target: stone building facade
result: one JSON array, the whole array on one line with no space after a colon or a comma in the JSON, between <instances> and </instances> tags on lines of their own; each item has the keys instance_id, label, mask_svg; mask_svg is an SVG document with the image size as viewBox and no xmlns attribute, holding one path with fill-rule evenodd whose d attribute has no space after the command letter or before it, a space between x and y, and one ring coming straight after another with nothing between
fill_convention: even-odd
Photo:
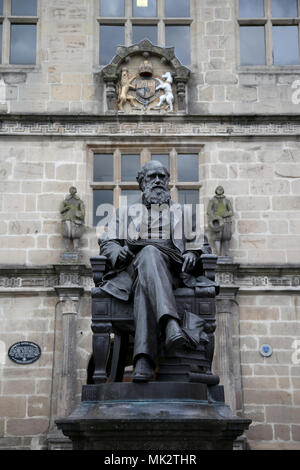
<instances>
[{"instance_id":1,"label":"stone building facade","mask_svg":"<svg viewBox=\"0 0 300 470\"><path fill-rule=\"evenodd\" d=\"M55 430L54 419L66 416L80 399L81 387L87 380L92 351L90 321L90 290L93 285L89 257L98 254L94 211L95 191L109 190L114 201L124 192L138 189L134 182L122 182L120 160L122 155L139 156L140 164L157 154L168 155L173 166L172 195L179 200L181 190L196 190L205 208L217 185L222 185L234 208L233 234L230 246L232 261L219 264L217 274L221 289L217 304L215 372L220 375L228 402L235 411L253 420L246 437L250 449L300 449L300 151L299 147L300 125L298 92L300 85L299 43L289 44L293 36L284 32L298 30L300 15L299 2L283 2L292 8L276 14L277 0L265 0L263 14L246 10L251 2L231 0L190 0L188 13L181 17L165 15L168 1L158 0L155 18L135 17L129 0L115 18L101 14L98 0L38 0L35 12L13 12L14 0L3 0L2 25L2 62L0 66L0 241L0 372L0 449L44 449L66 444ZM190 59L183 58L190 75L183 85L184 105L173 112L110 109L111 83L103 76L101 26L124 26L124 48L131 48L134 26L157 26L157 46L165 51L170 27L184 26L189 34ZM86 225L77 262L62 261L60 255L65 251L60 229L59 206L73 184L86 205ZM35 63L15 63L13 25L33 25L36 48ZM41 358L32 364L15 364L7 355L10 346L19 341L32 341L41 347ZM193 182L176 180L177 158L186 154L197 155L199 175ZM94 157L109 154L115 163L113 181L93 181ZM242 35L252 28L263 28L265 60L252 58L253 42L248 38L246 53ZM286 48L298 51L298 62L293 56L287 64L276 44L276 33L283 34ZM149 44L141 42L138 50L143 58L149 57ZM263 344L271 345L273 352L269 357L261 356L260 349ZM175 56L181 52L175 43ZM118 56L116 47L111 59Z\"/></svg>"}]
</instances>

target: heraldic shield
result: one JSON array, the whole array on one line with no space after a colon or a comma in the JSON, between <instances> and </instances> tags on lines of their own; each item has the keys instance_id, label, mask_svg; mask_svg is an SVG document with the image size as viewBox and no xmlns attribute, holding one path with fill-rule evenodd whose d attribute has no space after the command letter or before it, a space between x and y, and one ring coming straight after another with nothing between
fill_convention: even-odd
<instances>
[{"instance_id":1,"label":"heraldic shield","mask_svg":"<svg viewBox=\"0 0 300 470\"><path fill-rule=\"evenodd\" d=\"M156 90L156 88L159 84L159 81L157 79L150 77L148 78L144 77L142 78L138 78L135 80L136 94L136 100L142 104L143 106L147 106L153 101L157 98L159 91Z\"/></svg>"}]
</instances>

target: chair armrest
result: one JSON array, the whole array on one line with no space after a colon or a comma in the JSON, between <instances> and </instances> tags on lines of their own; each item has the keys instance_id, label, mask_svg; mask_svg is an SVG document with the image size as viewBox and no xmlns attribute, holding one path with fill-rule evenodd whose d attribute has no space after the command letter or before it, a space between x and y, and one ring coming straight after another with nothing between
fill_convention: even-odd
<instances>
[{"instance_id":1,"label":"chair armrest","mask_svg":"<svg viewBox=\"0 0 300 470\"><path fill-rule=\"evenodd\" d=\"M213 254L202 254L201 257L201 261L205 277L213 281L215 280L216 267L217 263L218 256Z\"/></svg>"},{"instance_id":2,"label":"chair armrest","mask_svg":"<svg viewBox=\"0 0 300 470\"><path fill-rule=\"evenodd\" d=\"M90 258L90 262L92 267L93 279L94 283L97 288L102 280L103 275L106 269L107 258L104 256L99 256L101 255L93 257Z\"/></svg>"}]
</instances>

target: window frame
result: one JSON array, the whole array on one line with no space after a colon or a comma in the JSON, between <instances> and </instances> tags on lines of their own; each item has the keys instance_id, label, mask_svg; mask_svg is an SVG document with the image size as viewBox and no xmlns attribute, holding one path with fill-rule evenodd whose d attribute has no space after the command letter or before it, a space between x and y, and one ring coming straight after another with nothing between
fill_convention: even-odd
<instances>
[{"instance_id":1,"label":"window frame","mask_svg":"<svg viewBox=\"0 0 300 470\"><path fill-rule=\"evenodd\" d=\"M39 53L40 35L40 15L41 7L40 2L41 1L37 0L37 16L15 16L11 15L11 8L12 0L3 0L3 15L0 16L0 23L2 23L2 61L0 64L0 71L7 70L5 69L16 71L20 70L23 71L27 69L35 69L39 67L40 59ZM27 24L36 25L36 37L35 64L10 64L11 38L11 24Z\"/></svg>"},{"instance_id":2,"label":"window frame","mask_svg":"<svg viewBox=\"0 0 300 470\"><path fill-rule=\"evenodd\" d=\"M174 202L178 202L178 190L183 189L199 190L199 203L200 205L201 189L203 186L200 176L200 168L203 157L204 144L195 145L195 143L187 144L187 142L172 144L170 142L160 143L151 142L147 143L143 142L140 143L136 142L119 142L114 145L109 144L92 145L88 147L87 163L88 185L87 191L88 195L88 207L91 209L87 211L87 222L89 226L93 227L94 214L93 199L93 191L99 189L104 189L113 190L113 203L116 210L119 206L119 198L122 194L122 190L138 190L139 186L137 182L126 182L122 181L121 168L121 162L122 154L140 155L140 168L147 162L151 160L151 156L157 154L169 154L169 169L170 175L169 188L171 193L171 197ZM178 173L177 154L198 154L198 181L192 182L180 182L177 177ZM110 182L98 182L93 180L93 160L95 154L104 154L113 155L114 160L113 173L114 181Z\"/></svg>"},{"instance_id":3,"label":"window frame","mask_svg":"<svg viewBox=\"0 0 300 470\"><path fill-rule=\"evenodd\" d=\"M272 18L272 0L264 0L264 17L256 18L243 18L239 17L239 0L235 0L236 18L236 40L237 46L236 51L237 55L236 59L238 66L238 71L248 73L262 72L289 73L300 70L300 0L297 0L298 12L298 18ZM298 26L298 37L299 59L299 64L295 65L274 65L272 54L273 50L272 31L272 26ZM265 41L266 61L266 65L241 65L240 50L240 26L264 26L265 30Z\"/></svg>"},{"instance_id":4,"label":"window frame","mask_svg":"<svg viewBox=\"0 0 300 470\"><path fill-rule=\"evenodd\" d=\"M96 53L97 60L96 65L101 69L109 64L100 64L100 24L107 25L107 24L116 25L124 25L125 33L125 43L123 46L128 47L132 45L132 39L133 35L132 30L133 25L157 25L157 46L161 47L165 47L165 26L169 25L180 26L186 25L190 27L190 63L185 65L191 67L193 63L192 29L192 26L196 23L193 19L195 16L195 10L194 0L190 0L190 16L182 18L171 17L169 18L165 17L165 0L157 0L157 17L133 17L132 0L125 0L125 13L124 17L100 17L100 0L96 0L96 10L95 19L96 29L98 32L96 35L97 38Z\"/></svg>"}]
</instances>

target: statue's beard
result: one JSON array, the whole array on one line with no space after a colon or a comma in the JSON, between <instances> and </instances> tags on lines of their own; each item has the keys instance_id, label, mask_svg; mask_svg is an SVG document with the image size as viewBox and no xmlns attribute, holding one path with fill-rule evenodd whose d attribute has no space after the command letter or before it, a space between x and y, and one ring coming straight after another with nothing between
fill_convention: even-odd
<instances>
[{"instance_id":1,"label":"statue's beard","mask_svg":"<svg viewBox=\"0 0 300 470\"><path fill-rule=\"evenodd\" d=\"M143 203L146 207L150 207L153 204L167 204L169 205L171 197L170 195L170 191L161 187L156 187L146 186L143 193Z\"/></svg>"}]
</instances>

